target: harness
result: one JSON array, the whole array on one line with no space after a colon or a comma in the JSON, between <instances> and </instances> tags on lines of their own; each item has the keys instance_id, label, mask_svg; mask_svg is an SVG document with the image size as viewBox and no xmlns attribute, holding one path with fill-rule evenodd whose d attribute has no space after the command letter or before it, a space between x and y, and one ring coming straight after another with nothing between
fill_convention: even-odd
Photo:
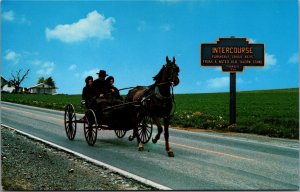
<instances>
[{"instance_id":1,"label":"harness","mask_svg":"<svg viewBox=\"0 0 300 192\"><path fill-rule=\"evenodd\" d=\"M171 101L173 105L171 106L173 106L171 110L170 117L173 117L175 112L176 107L176 103L174 97L173 87L173 83L171 82L166 82L162 83L156 84L151 85L149 89L145 91L145 95L148 92L150 92L152 87L154 87L154 92L153 92L145 97L143 97L141 101L143 105L146 105L146 102L152 98L154 97L154 99L159 101L162 105L166 104ZM163 96L160 92L158 87L166 84L171 84L170 89L171 87L171 95L167 97Z\"/></svg>"}]
</instances>

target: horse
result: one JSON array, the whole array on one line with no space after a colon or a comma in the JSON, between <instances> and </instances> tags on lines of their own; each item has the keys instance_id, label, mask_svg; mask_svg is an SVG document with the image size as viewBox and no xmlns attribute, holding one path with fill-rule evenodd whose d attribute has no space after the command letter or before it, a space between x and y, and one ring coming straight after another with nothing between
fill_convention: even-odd
<instances>
[{"instance_id":1,"label":"horse","mask_svg":"<svg viewBox=\"0 0 300 192\"><path fill-rule=\"evenodd\" d=\"M142 102L146 108L140 114L139 119L147 115L152 118L153 122L157 125L158 131L157 135L152 139L152 143L157 143L163 130L160 120L162 117L164 121L164 126L165 148L167 153L169 157L174 157L174 154L169 144L169 128L171 112L173 107L174 98L173 91L173 87L178 85L180 81L178 76L180 70L176 63L175 57L173 57L173 61L169 60L168 55L166 58L166 64L163 65L158 74L153 77L155 83L148 87L142 86L137 86L129 91L126 97L126 101L131 102ZM138 142L139 150L143 150L143 146L138 139L137 134L137 128L134 128L133 135L129 137L129 140L132 140L137 137Z\"/></svg>"}]
</instances>

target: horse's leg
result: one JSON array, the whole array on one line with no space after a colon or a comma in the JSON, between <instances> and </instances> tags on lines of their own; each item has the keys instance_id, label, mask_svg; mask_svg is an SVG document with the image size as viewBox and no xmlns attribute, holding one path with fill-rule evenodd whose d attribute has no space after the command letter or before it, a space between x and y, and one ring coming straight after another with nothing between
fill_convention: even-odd
<instances>
[{"instance_id":1,"label":"horse's leg","mask_svg":"<svg viewBox=\"0 0 300 192\"><path fill-rule=\"evenodd\" d=\"M160 136L163 131L160 121L158 117L154 117L152 118L154 122L157 126L158 128L158 132L156 136L154 137L156 138L152 138L152 142L154 143L158 143L157 142L160 138Z\"/></svg>"},{"instance_id":2,"label":"horse's leg","mask_svg":"<svg viewBox=\"0 0 300 192\"><path fill-rule=\"evenodd\" d=\"M139 151L143 151L144 149L142 142L140 141L139 137L137 137L137 141L138 149Z\"/></svg>"},{"instance_id":3,"label":"horse's leg","mask_svg":"<svg viewBox=\"0 0 300 192\"><path fill-rule=\"evenodd\" d=\"M133 134L128 137L128 140L131 141L132 141L136 138L138 133L136 132L138 132L137 128L133 128Z\"/></svg>"},{"instance_id":4,"label":"horse's leg","mask_svg":"<svg viewBox=\"0 0 300 192\"><path fill-rule=\"evenodd\" d=\"M164 128L165 144L165 148L167 153L169 157L174 157L174 154L169 145L169 129L170 117L168 116L169 117L164 117Z\"/></svg>"},{"instance_id":5,"label":"horse's leg","mask_svg":"<svg viewBox=\"0 0 300 192\"><path fill-rule=\"evenodd\" d=\"M134 126L133 130L133 134L128 137L129 141L133 141L136 137L139 138L137 137L138 135L138 126L137 125L139 121L140 123L140 116L139 113L136 117L136 122L135 120L136 124L135 122L136 126Z\"/></svg>"},{"instance_id":6,"label":"horse's leg","mask_svg":"<svg viewBox=\"0 0 300 192\"><path fill-rule=\"evenodd\" d=\"M143 116L142 114L138 114L137 118L136 125L134 128L133 138L137 137L135 138L137 138L137 143L138 149L139 151L143 151L144 149L143 145L140 140L138 133L138 123L141 122Z\"/></svg>"}]
</instances>

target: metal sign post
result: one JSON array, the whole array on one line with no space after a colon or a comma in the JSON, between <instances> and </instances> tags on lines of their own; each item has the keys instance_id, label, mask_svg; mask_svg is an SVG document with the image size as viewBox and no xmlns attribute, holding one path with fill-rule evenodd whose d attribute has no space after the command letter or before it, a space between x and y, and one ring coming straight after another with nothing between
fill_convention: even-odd
<instances>
[{"instance_id":1,"label":"metal sign post","mask_svg":"<svg viewBox=\"0 0 300 192\"><path fill-rule=\"evenodd\" d=\"M232 37L230 38L219 38L216 43L202 43L201 46L201 59L200 57L201 66L221 67L223 72L230 72L230 93L229 120L229 124L236 124L236 72L243 72L245 66L252 67L264 67L265 57L264 44L255 44L251 43L245 38L238 38Z\"/></svg>"},{"instance_id":2,"label":"metal sign post","mask_svg":"<svg viewBox=\"0 0 300 192\"><path fill-rule=\"evenodd\" d=\"M236 73L230 73L230 99L229 114L230 118L229 122L230 126L231 124L235 124L236 122Z\"/></svg>"}]
</instances>

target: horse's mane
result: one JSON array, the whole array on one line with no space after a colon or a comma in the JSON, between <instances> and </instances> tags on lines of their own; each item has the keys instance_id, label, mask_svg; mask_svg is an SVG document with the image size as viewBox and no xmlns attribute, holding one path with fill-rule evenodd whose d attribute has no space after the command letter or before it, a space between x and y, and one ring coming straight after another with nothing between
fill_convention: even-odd
<instances>
[{"instance_id":1,"label":"horse's mane","mask_svg":"<svg viewBox=\"0 0 300 192\"><path fill-rule=\"evenodd\" d=\"M160 78L164 68L164 66L163 66L158 73L158 74L153 77L154 82L155 81L158 81Z\"/></svg>"}]
</instances>

